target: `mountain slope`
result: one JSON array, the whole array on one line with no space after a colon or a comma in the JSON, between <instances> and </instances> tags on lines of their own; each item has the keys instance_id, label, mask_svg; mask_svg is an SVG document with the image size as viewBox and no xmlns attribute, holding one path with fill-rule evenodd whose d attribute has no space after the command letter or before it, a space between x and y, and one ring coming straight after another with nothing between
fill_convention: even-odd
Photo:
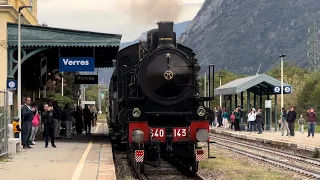
<instances>
[{"instance_id":1,"label":"mountain slope","mask_svg":"<svg viewBox=\"0 0 320 180\"><path fill-rule=\"evenodd\" d=\"M201 9L180 38L179 41L183 44L194 49L197 54L197 58L202 65L206 65L213 63L218 70L224 68L234 72L250 74L256 73L261 62L261 68L260 73L268 70L278 63L280 54L286 54L289 61L294 61L301 66L308 66L309 61L306 55L309 49L308 43L308 29L314 20L320 19L320 1L318 0L221 0L206 0Z\"/></svg>"},{"instance_id":2,"label":"mountain slope","mask_svg":"<svg viewBox=\"0 0 320 180\"><path fill-rule=\"evenodd\" d=\"M185 22L178 23L174 25L174 30L176 33L177 39L180 38L181 34L186 30L191 21L183 21ZM120 43L120 49L122 49L126 47L139 42L139 38L140 39L146 40L147 32L148 31L144 32L143 32L141 36L137 39L136 39L133 41L128 42L124 42Z\"/></svg>"}]
</instances>

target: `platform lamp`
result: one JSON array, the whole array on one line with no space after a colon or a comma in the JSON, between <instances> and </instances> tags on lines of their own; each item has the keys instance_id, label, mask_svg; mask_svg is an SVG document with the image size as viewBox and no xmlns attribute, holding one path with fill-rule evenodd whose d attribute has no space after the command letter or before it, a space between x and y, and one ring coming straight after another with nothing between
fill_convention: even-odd
<instances>
[{"instance_id":1,"label":"platform lamp","mask_svg":"<svg viewBox=\"0 0 320 180\"><path fill-rule=\"evenodd\" d=\"M17 106L19 121L20 127L21 125L21 91L21 11L25 8L32 8L32 6L20 6L18 10L18 73L17 78L18 76L17 93ZM20 137L21 139L21 136Z\"/></svg>"},{"instance_id":2,"label":"platform lamp","mask_svg":"<svg viewBox=\"0 0 320 180\"><path fill-rule=\"evenodd\" d=\"M219 75L220 87L222 86L222 75L221 74ZM220 109L222 106L222 95L220 95Z\"/></svg>"},{"instance_id":3,"label":"platform lamp","mask_svg":"<svg viewBox=\"0 0 320 180\"><path fill-rule=\"evenodd\" d=\"M284 86L284 82L283 77L284 76L283 73L283 61L284 57L285 57L287 56L283 54L279 56L281 59L281 108L285 107L284 106L284 102L283 91L284 87L282 86Z\"/></svg>"}]
</instances>

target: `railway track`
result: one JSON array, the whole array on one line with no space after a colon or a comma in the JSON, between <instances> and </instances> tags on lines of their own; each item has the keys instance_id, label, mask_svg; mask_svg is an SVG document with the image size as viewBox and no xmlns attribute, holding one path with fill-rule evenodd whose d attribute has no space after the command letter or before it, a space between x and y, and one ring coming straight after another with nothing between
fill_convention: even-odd
<instances>
[{"instance_id":1,"label":"railway track","mask_svg":"<svg viewBox=\"0 0 320 180\"><path fill-rule=\"evenodd\" d=\"M128 160L133 168L138 177L139 180L164 180L162 179L171 180L205 180L204 178L197 174L191 174L191 172L185 168L181 166L176 163L171 163L167 161L162 159L159 167L156 167L147 163L145 163L144 168L144 172L142 173L140 172L138 167L136 166L134 162L134 158L129 156Z\"/></svg>"},{"instance_id":2,"label":"railway track","mask_svg":"<svg viewBox=\"0 0 320 180\"><path fill-rule=\"evenodd\" d=\"M183 171L179 171L176 167L169 163L163 160L160 166L161 167L156 167L149 165L145 165L145 169L144 173L140 173L136 167L132 167L134 168L139 180L164 180L162 179L171 180L205 180L205 179L197 174L195 175L188 174L188 172Z\"/></svg>"},{"instance_id":3,"label":"railway track","mask_svg":"<svg viewBox=\"0 0 320 180\"><path fill-rule=\"evenodd\" d=\"M143 180L185 180L204 180L206 179L197 174L192 174L184 168L179 166L179 167L164 160L161 161L160 167L155 167L151 165L145 164L144 171L144 173L140 173L140 172L137 167L133 164L132 158L128 157L126 152L124 151L114 150L113 153L115 162L118 162L122 167L117 174L128 174L124 176L127 177L135 177L136 179ZM119 178L123 178L125 177L121 177Z\"/></svg>"},{"instance_id":4,"label":"railway track","mask_svg":"<svg viewBox=\"0 0 320 180\"><path fill-rule=\"evenodd\" d=\"M258 145L245 142L220 136L218 137L210 135L211 140L215 141L215 145L247 156L253 158L257 159L292 170L311 177L315 178L320 179L320 161L316 159L304 156L297 155L282 151L266 147L259 147Z\"/></svg>"}]
</instances>

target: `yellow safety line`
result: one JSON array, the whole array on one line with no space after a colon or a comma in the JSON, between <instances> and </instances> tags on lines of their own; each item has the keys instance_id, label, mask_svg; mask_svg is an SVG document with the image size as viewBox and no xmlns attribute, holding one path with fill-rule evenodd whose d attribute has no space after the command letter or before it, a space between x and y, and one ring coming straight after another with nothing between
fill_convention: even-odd
<instances>
[{"instance_id":1,"label":"yellow safety line","mask_svg":"<svg viewBox=\"0 0 320 180\"><path fill-rule=\"evenodd\" d=\"M79 179L84 165L89 152L90 151L92 146L92 142L89 142L87 147L80 160L75 170L71 180L77 180Z\"/></svg>"}]
</instances>

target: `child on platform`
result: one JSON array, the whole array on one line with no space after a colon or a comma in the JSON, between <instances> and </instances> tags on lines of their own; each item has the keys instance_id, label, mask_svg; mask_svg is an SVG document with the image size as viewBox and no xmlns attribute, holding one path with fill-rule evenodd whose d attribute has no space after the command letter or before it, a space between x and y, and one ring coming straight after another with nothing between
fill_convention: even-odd
<instances>
[{"instance_id":1,"label":"child on platform","mask_svg":"<svg viewBox=\"0 0 320 180\"><path fill-rule=\"evenodd\" d=\"M299 119L298 120L299 126L299 130L302 135L304 133L304 129L305 119L304 119L302 114L301 114Z\"/></svg>"},{"instance_id":2,"label":"child on platform","mask_svg":"<svg viewBox=\"0 0 320 180\"><path fill-rule=\"evenodd\" d=\"M21 131L19 123L19 118L18 117L14 117L13 120L13 124L12 122L14 135L15 138L19 138L19 135Z\"/></svg>"}]
</instances>

